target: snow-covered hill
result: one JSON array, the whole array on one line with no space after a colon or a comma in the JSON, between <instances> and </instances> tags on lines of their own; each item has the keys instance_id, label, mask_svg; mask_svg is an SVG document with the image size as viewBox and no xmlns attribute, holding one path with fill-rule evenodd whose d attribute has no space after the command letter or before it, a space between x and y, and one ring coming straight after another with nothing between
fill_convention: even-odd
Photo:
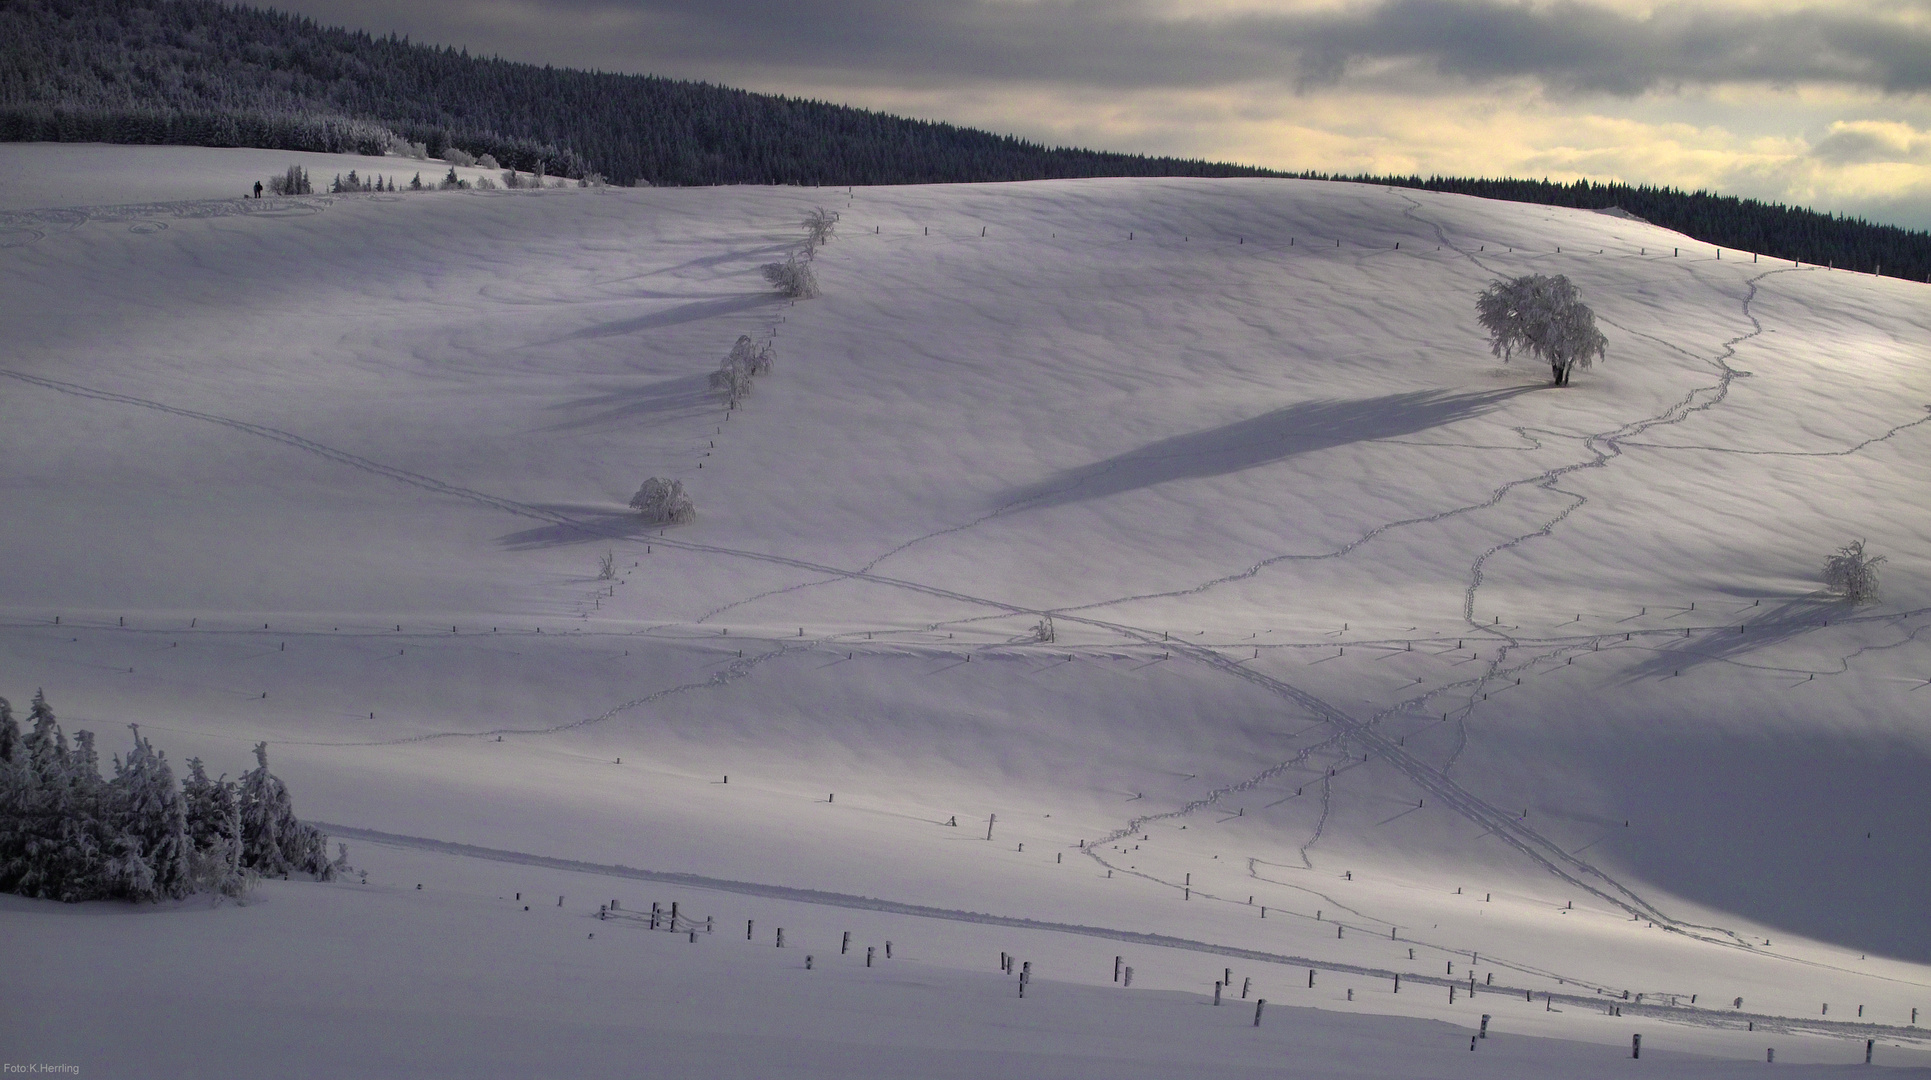
<instances>
[{"instance_id":1,"label":"snow-covered hill","mask_svg":"<svg viewBox=\"0 0 1931 1080\"><path fill-rule=\"evenodd\" d=\"M258 957L297 927L380 922L385 966L424 941L422 963L541 987L701 978L686 960L640 971L607 935L553 948L478 915L520 880L593 922L595 904L674 891L693 908L780 926L824 957L839 926L902 942L975 1042L1011 1023L1052 1075L1130 1075L1115 1059L1214 1040L1185 1018L1237 955L1243 978L1274 1004L1474 1025L1485 1010L1510 1034L1762 1060L1931 1064L1931 615L1926 286L1721 252L1620 216L1311 181L1118 180L850 191L779 189L506 191L156 202L144 149L0 146L0 171L103 204L0 212L0 694L42 687L71 728L136 722L176 759L237 772L258 738L272 745L303 814L344 828L364 886L273 886L257 909L66 913L12 902L0 916L35 939L87 949L125 934L176 944L220 939L224 919ZM1490 279L1540 270L1570 276L1599 313L1609 360L1555 391L1534 362L1500 365L1473 320L1473 297ZM1022 931L1069 1012L1008 1018L990 958L1020 939L984 915L1054 924ZM799 219L815 205L843 215L816 258L821 298L776 300L757 272L803 242ZM758 1073L757 1022L730 1011L664 1021L658 1036L729 1035L690 1074ZM1855 610L1820 594L1825 555L1865 537L1883 564L1884 601ZM740 333L774 341L775 369L734 413L706 385ZM816 1009L765 956L701 976L747 984L744 1010ZM644 529L625 505L645 476L680 478L699 512L696 523ZM104 1017L137 1016L164 992L142 980L78 974ZM214 150L194 168L236 172L213 199L281 170L287 155ZM1391 1051L1368 1070L1459 1076L1463 1058ZM513 986L480 991L463 1015L487 1021L520 1007ZM385 1046L382 995L339 1020ZM864 989L826 1006L839 1026L879 1015ZM494 932L523 935L459 963L441 955ZM1282 1043L1251 1044L1225 1070L1277 1063ZM1100 1031L1131 1024L1161 1034L1104 1050ZM650 887L613 867L702 877ZM771 1046L819 1037L791 1016ZM955 1045L928 1031L893 1044L929 1051ZM1132 991L1112 987L1112 956L1138 972ZM351 982L354 964L323 965L320 985Z\"/></svg>"}]
</instances>

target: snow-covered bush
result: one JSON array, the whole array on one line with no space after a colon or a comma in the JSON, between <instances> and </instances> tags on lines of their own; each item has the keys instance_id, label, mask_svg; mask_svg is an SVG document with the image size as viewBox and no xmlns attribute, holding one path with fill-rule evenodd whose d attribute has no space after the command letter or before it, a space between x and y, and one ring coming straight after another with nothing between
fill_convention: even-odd
<instances>
[{"instance_id":1,"label":"snow-covered bush","mask_svg":"<svg viewBox=\"0 0 1931 1080\"><path fill-rule=\"evenodd\" d=\"M631 501L630 506L638 511L647 524L685 524L695 519L694 506L680 481L651 477L645 481Z\"/></svg>"},{"instance_id":2,"label":"snow-covered bush","mask_svg":"<svg viewBox=\"0 0 1931 1080\"><path fill-rule=\"evenodd\" d=\"M479 168L490 170L496 170L501 167L498 161L491 154L485 153L478 158L475 163Z\"/></svg>"},{"instance_id":3,"label":"snow-covered bush","mask_svg":"<svg viewBox=\"0 0 1931 1080\"><path fill-rule=\"evenodd\" d=\"M820 207L809 212L803 222L808 238L808 247L821 246L829 241L834 232L839 218L838 214Z\"/></svg>"},{"instance_id":4,"label":"snow-covered bush","mask_svg":"<svg viewBox=\"0 0 1931 1080\"><path fill-rule=\"evenodd\" d=\"M1587 368L1606 353L1606 339L1596 328L1593 311L1580 301L1578 291L1565 275L1530 275L1490 284L1477 299L1478 320L1490 335L1492 352L1507 361L1518 348L1540 357L1551 364L1555 386L1567 385L1573 368Z\"/></svg>"},{"instance_id":5,"label":"snow-covered bush","mask_svg":"<svg viewBox=\"0 0 1931 1080\"><path fill-rule=\"evenodd\" d=\"M43 695L36 692L29 718L32 728L23 738L9 703L0 698L0 891L65 901L113 898L145 902L205 892L242 897L256 872L287 873L298 870L326 881L333 871L325 856L326 836L295 818L285 785L266 770L266 743L256 747L260 767L237 784L208 779L198 759L178 787L165 758L132 726L135 744L125 758L115 758L113 780L103 780L91 732L79 731L70 747Z\"/></svg>"},{"instance_id":6,"label":"snow-covered bush","mask_svg":"<svg viewBox=\"0 0 1931 1080\"><path fill-rule=\"evenodd\" d=\"M579 180L579 187L590 188L596 188L606 186L606 179L600 172L589 172Z\"/></svg>"},{"instance_id":7,"label":"snow-covered bush","mask_svg":"<svg viewBox=\"0 0 1931 1080\"><path fill-rule=\"evenodd\" d=\"M439 188L444 190L468 189L468 183L459 177L453 164L445 177L439 184Z\"/></svg>"},{"instance_id":8,"label":"snow-covered bush","mask_svg":"<svg viewBox=\"0 0 1931 1080\"><path fill-rule=\"evenodd\" d=\"M723 392L730 406L735 407L751 390L753 377L769 373L772 363L770 342L761 347L754 344L749 335L741 335L718 369L710 377L711 386Z\"/></svg>"},{"instance_id":9,"label":"snow-covered bush","mask_svg":"<svg viewBox=\"0 0 1931 1080\"><path fill-rule=\"evenodd\" d=\"M1864 549L1864 540L1858 539L1846 545L1827 558L1822 577L1827 589L1854 604L1872 603L1879 599L1877 565L1885 561L1883 556L1866 556Z\"/></svg>"},{"instance_id":10,"label":"snow-covered bush","mask_svg":"<svg viewBox=\"0 0 1931 1080\"><path fill-rule=\"evenodd\" d=\"M483 176L477 178L474 182L474 187L479 190L494 190L499 186L487 176Z\"/></svg>"},{"instance_id":11,"label":"snow-covered bush","mask_svg":"<svg viewBox=\"0 0 1931 1080\"><path fill-rule=\"evenodd\" d=\"M458 148L451 146L444 149L440 155L440 159L453 165L467 167L476 165L479 159Z\"/></svg>"},{"instance_id":12,"label":"snow-covered bush","mask_svg":"<svg viewBox=\"0 0 1931 1080\"><path fill-rule=\"evenodd\" d=\"M617 576L616 560L613 551L607 550L599 559L599 567L598 580L614 580Z\"/></svg>"},{"instance_id":13,"label":"snow-covered bush","mask_svg":"<svg viewBox=\"0 0 1931 1080\"><path fill-rule=\"evenodd\" d=\"M793 252L784 263L770 263L761 267L762 274L781 295L794 299L805 299L818 296L818 288L814 273L808 263L800 261L797 254Z\"/></svg>"},{"instance_id":14,"label":"snow-covered bush","mask_svg":"<svg viewBox=\"0 0 1931 1080\"><path fill-rule=\"evenodd\" d=\"M428 156L426 144L410 142L397 135L391 134L387 152L392 155L413 158L417 160L427 160Z\"/></svg>"},{"instance_id":15,"label":"snow-covered bush","mask_svg":"<svg viewBox=\"0 0 1931 1080\"><path fill-rule=\"evenodd\" d=\"M312 194L311 180L303 167L296 165L290 165L284 174L270 178L268 186L272 194L279 196Z\"/></svg>"}]
</instances>

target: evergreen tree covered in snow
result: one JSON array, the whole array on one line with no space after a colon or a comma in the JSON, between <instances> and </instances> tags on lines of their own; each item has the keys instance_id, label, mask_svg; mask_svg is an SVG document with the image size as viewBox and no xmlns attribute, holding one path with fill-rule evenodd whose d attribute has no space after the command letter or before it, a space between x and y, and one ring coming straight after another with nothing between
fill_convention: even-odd
<instances>
[{"instance_id":1,"label":"evergreen tree covered in snow","mask_svg":"<svg viewBox=\"0 0 1931 1080\"><path fill-rule=\"evenodd\" d=\"M238 799L241 823L242 865L264 876L287 875L296 871L309 873L321 880L331 880L333 873L326 852L327 836L296 819L289 794L283 782L267 770L267 742L260 742L254 748L259 767L243 775L239 783Z\"/></svg>"},{"instance_id":2,"label":"evergreen tree covered in snow","mask_svg":"<svg viewBox=\"0 0 1931 1080\"><path fill-rule=\"evenodd\" d=\"M245 894L255 865L276 873L305 872L325 881L334 875L322 833L296 819L285 786L266 769L265 743L256 749L260 767L246 776L242 786L207 778L199 760L191 762L191 776L178 787L166 759L134 727L134 746L124 758L115 758L113 780L103 780L92 733L79 730L70 746L43 694L36 693L29 715L31 729L22 737L9 704L0 698L0 891L64 901L113 898L140 901L180 898L202 890L235 897Z\"/></svg>"}]
</instances>

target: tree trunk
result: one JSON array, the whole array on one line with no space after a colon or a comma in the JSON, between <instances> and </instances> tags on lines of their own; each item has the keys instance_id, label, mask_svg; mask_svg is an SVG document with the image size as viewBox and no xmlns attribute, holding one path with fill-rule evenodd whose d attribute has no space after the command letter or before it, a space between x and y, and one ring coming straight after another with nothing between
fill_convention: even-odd
<instances>
[{"instance_id":1,"label":"tree trunk","mask_svg":"<svg viewBox=\"0 0 1931 1080\"><path fill-rule=\"evenodd\" d=\"M1552 362L1553 385L1559 387L1564 385L1566 371L1565 366L1558 362Z\"/></svg>"}]
</instances>

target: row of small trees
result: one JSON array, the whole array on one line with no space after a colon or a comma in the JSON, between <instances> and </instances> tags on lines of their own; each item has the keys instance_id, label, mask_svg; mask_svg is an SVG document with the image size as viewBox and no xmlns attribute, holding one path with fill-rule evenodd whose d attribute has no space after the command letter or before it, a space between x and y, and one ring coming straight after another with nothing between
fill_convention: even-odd
<instances>
[{"instance_id":1,"label":"row of small trees","mask_svg":"<svg viewBox=\"0 0 1931 1080\"><path fill-rule=\"evenodd\" d=\"M189 775L178 784L165 757L130 723L134 744L124 757L114 757L112 779L103 779L93 733L81 729L70 745L43 693L35 692L24 734L8 701L0 697L0 892L71 902L99 899L155 901L205 892L239 899L258 877L304 873L328 881L344 863L328 861L326 835L297 819L287 787L268 770L266 742L254 747L258 766L235 781L208 777L200 759L189 759Z\"/></svg>"}]
</instances>

